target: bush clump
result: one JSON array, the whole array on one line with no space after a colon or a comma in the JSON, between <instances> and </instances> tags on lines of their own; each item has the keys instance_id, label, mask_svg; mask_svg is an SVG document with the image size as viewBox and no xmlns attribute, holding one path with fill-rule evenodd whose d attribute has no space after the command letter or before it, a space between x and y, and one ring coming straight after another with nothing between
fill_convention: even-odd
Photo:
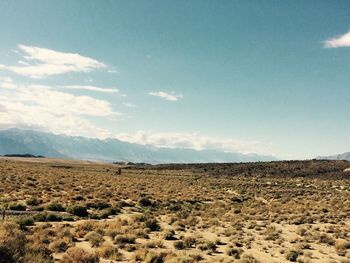
<instances>
[{"instance_id":1,"label":"bush clump","mask_svg":"<svg viewBox=\"0 0 350 263\"><path fill-rule=\"evenodd\" d=\"M50 213L41 213L33 216L32 219L36 222L57 222L62 221L62 217L59 215L54 214Z\"/></svg>"},{"instance_id":2,"label":"bush clump","mask_svg":"<svg viewBox=\"0 0 350 263\"><path fill-rule=\"evenodd\" d=\"M196 238L195 238L191 236L187 236L189 237L185 237L183 240L185 243L187 248L190 248L196 244L197 242Z\"/></svg>"},{"instance_id":3,"label":"bush clump","mask_svg":"<svg viewBox=\"0 0 350 263\"><path fill-rule=\"evenodd\" d=\"M115 237L115 242L120 245L129 244L134 244L136 239L136 237L132 235L119 235Z\"/></svg>"},{"instance_id":4,"label":"bush clump","mask_svg":"<svg viewBox=\"0 0 350 263\"><path fill-rule=\"evenodd\" d=\"M25 253L25 246L26 240L25 235L21 232L16 224L10 223L0 224L0 263L4 263L13 262L15 263L20 262L22 257Z\"/></svg>"},{"instance_id":5,"label":"bush clump","mask_svg":"<svg viewBox=\"0 0 350 263\"><path fill-rule=\"evenodd\" d=\"M122 261L123 259L123 255L117 248L112 245L108 243L105 243L102 247L98 249L98 255L104 258L117 261Z\"/></svg>"},{"instance_id":6,"label":"bush clump","mask_svg":"<svg viewBox=\"0 0 350 263\"><path fill-rule=\"evenodd\" d=\"M14 203L10 204L8 208L11 210L20 211L25 211L27 207L26 206L26 205L19 203Z\"/></svg>"},{"instance_id":7,"label":"bush clump","mask_svg":"<svg viewBox=\"0 0 350 263\"><path fill-rule=\"evenodd\" d=\"M292 250L288 252L286 256L286 259L292 262L296 262L299 255L299 253L297 251L293 250Z\"/></svg>"},{"instance_id":8,"label":"bush clump","mask_svg":"<svg viewBox=\"0 0 350 263\"><path fill-rule=\"evenodd\" d=\"M87 206L87 207L92 208L99 210L103 210L104 209L112 207L110 206L112 205L108 203L100 200L97 201L88 203Z\"/></svg>"},{"instance_id":9,"label":"bush clump","mask_svg":"<svg viewBox=\"0 0 350 263\"><path fill-rule=\"evenodd\" d=\"M259 261L255 259L252 255L248 255L246 254L244 255L243 255L240 261L240 263L259 263Z\"/></svg>"},{"instance_id":10,"label":"bush clump","mask_svg":"<svg viewBox=\"0 0 350 263\"><path fill-rule=\"evenodd\" d=\"M152 200L150 200L150 199L146 197L141 197L143 198L140 198L139 202L141 206L152 206L153 204Z\"/></svg>"},{"instance_id":11,"label":"bush clump","mask_svg":"<svg viewBox=\"0 0 350 263\"><path fill-rule=\"evenodd\" d=\"M52 251L57 253L64 252L69 248L69 244L64 240L60 239L61 240L57 240L51 243L50 242L49 249Z\"/></svg>"},{"instance_id":12,"label":"bush clump","mask_svg":"<svg viewBox=\"0 0 350 263\"><path fill-rule=\"evenodd\" d=\"M175 235L175 231L171 229L172 230L167 230L164 234L164 239L167 240L174 240L176 239Z\"/></svg>"},{"instance_id":13,"label":"bush clump","mask_svg":"<svg viewBox=\"0 0 350 263\"><path fill-rule=\"evenodd\" d=\"M106 208L104 209L103 209L99 215L99 218L103 219L107 218L112 215L116 215L119 211L117 209L113 208Z\"/></svg>"},{"instance_id":14,"label":"bush clump","mask_svg":"<svg viewBox=\"0 0 350 263\"><path fill-rule=\"evenodd\" d=\"M39 206L37 205L41 204L41 200L40 200L36 198L32 198L26 201L26 203L27 205L32 206Z\"/></svg>"},{"instance_id":15,"label":"bush clump","mask_svg":"<svg viewBox=\"0 0 350 263\"><path fill-rule=\"evenodd\" d=\"M64 263L100 263L99 256L95 254L89 253L83 249L76 247L72 247L67 250L67 251L63 256L61 262Z\"/></svg>"},{"instance_id":16,"label":"bush clump","mask_svg":"<svg viewBox=\"0 0 350 263\"><path fill-rule=\"evenodd\" d=\"M33 211L40 211L38 212L44 211L44 207L42 206L34 206L30 209Z\"/></svg>"},{"instance_id":17,"label":"bush clump","mask_svg":"<svg viewBox=\"0 0 350 263\"><path fill-rule=\"evenodd\" d=\"M49 204L46 208L47 210L52 211L62 212L66 210L65 209L61 204L56 203L53 203Z\"/></svg>"},{"instance_id":18,"label":"bush clump","mask_svg":"<svg viewBox=\"0 0 350 263\"><path fill-rule=\"evenodd\" d=\"M237 248L231 248L233 247L229 248L226 250L226 254L229 256L234 257L236 259L240 259L241 255L242 251L243 252L241 249Z\"/></svg>"},{"instance_id":19,"label":"bush clump","mask_svg":"<svg viewBox=\"0 0 350 263\"><path fill-rule=\"evenodd\" d=\"M180 240L175 242L174 241L174 245L175 249L180 250L182 250L186 248L187 247L184 241Z\"/></svg>"},{"instance_id":20,"label":"bush clump","mask_svg":"<svg viewBox=\"0 0 350 263\"><path fill-rule=\"evenodd\" d=\"M149 219L147 220L146 220L145 224L146 228L148 228L152 231L158 231L160 230L160 226L157 220L155 219Z\"/></svg>"},{"instance_id":21,"label":"bush clump","mask_svg":"<svg viewBox=\"0 0 350 263\"><path fill-rule=\"evenodd\" d=\"M201 250L209 250L211 252L216 252L217 248L217 244L215 242L209 241L204 244L201 244L197 247Z\"/></svg>"},{"instance_id":22,"label":"bush clump","mask_svg":"<svg viewBox=\"0 0 350 263\"><path fill-rule=\"evenodd\" d=\"M47 214L46 219L46 221L53 222L57 222L62 221L62 217L59 215L54 214L50 213L51 214Z\"/></svg>"},{"instance_id":23,"label":"bush clump","mask_svg":"<svg viewBox=\"0 0 350 263\"><path fill-rule=\"evenodd\" d=\"M37 213L39 214L35 214L32 218L35 222L45 222L46 220L47 214L43 213Z\"/></svg>"},{"instance_id":24,"label":"bush clump","mask_svg":"<svg viewBox=\"0 0 350 263\"><path fill-rule=\"evenodd\" d=\"M34 220L32 218L28 217L24 218L19 218L21 219L17 220L17 224L18 224L21 230L27 230L28 225L29 226L33 226L34 224Z\"/></svg>"},{"instance_id":25,"label":"bush clump","mask_svg":"<svg viewBox=\"0 0 350 263\"><path fill-rule=\"evenodd\" d=\"M104 241L103 236L98 233L94 231L92 231L88 233L85 236L85 240L89 241L92 247L99 247L103 242Z\"/></svg>"},{"instance_id":26,"label":"bush clump","mask_svg":"<svg viewBox=\"0 0 350 263\"><path fill-rule=\"evenodd\" d=\"M87 208L84 206L79 205L75 205L70 207L67 209L67 213L68 212L74 215L81 217L87 217L88 215Z\"/></svg>"}]
</instances>

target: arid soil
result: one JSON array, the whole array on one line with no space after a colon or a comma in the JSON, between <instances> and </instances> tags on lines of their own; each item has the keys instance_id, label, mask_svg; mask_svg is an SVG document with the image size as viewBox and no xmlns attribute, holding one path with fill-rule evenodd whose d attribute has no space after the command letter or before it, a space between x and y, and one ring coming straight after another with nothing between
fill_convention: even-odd
<instances>
[{"instance_id":1,"label":"arid soil","mask_svg":"<svg viewBox=\"0 0 350 263\"><path fill-rule=\"evenodd\" d=\"M129 166L51 159L0 158L0 205L2 209L6 208L5 220L0 219L0 262L82 262L269 262L340 262L345 263L350 262L350 172L346 171L350 163L343 161L299 161L241 164L214 164L138 166Z\"/></svg>"}]
</instances>

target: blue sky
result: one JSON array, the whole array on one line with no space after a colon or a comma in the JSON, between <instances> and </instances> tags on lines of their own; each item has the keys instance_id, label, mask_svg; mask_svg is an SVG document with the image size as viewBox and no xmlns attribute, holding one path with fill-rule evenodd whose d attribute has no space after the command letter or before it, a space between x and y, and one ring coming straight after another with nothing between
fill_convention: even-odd
<instances>
[{"instance_id":1,"label":"blue sky","mask_svg":"<svg viewBox=\"0 0 350 263\"><path fill-rule=\"evenodd\" d=\"M349 88L350 78L350 1L0 1L0 128L18 127L94 137L114 137L134 142L159 146L182 147L273 154L280 158L306 158L350 151L350 141L347 137L350 126Z\"/></svg>"}]
</instances>

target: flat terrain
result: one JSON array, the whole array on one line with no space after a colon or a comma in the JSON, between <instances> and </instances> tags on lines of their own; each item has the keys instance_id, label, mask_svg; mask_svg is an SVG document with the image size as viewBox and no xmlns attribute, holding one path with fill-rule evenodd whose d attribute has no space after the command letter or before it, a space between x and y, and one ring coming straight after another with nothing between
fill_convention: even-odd
<instances>
[{"instance_id":1,"label":"flat terrain","mask_svg":"<svg viewBox=\"0 0 350 263\"><path fill-rule=\"evenodd\" d=\"M350 165L347 161L299 161L241 164L207 164L185 165L128 166L50 159L0 158L0 206L6 209L5 220L0 220L0 262L147 262L338 262L350 262L350 172L345 171Z\"/></svg>"}]
</instances>

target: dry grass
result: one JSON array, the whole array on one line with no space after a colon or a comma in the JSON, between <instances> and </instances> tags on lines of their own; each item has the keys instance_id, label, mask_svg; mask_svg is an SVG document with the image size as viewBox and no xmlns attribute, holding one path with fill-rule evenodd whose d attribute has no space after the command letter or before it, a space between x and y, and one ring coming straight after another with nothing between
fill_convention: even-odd
<instances>
[{"instance_id":1,"label":"dry grass","mask_svg":"<svg viewBox=\"0 0 350 263\"><path fill-rule=\"evenodd\" d=\"M0 221L0 255L0 262L55 262L97 262L103 260L133 262L262 262L348 262L350 258L350 175L341 171L350 166L348 162L334 161L281 162L246 164L168 165L137 167L124 167L121 176L114 176L115 165L57 161L28 162L0 159L0 184L1 206L9 208L5 222Z\"/></svg>"}]
</instances>

